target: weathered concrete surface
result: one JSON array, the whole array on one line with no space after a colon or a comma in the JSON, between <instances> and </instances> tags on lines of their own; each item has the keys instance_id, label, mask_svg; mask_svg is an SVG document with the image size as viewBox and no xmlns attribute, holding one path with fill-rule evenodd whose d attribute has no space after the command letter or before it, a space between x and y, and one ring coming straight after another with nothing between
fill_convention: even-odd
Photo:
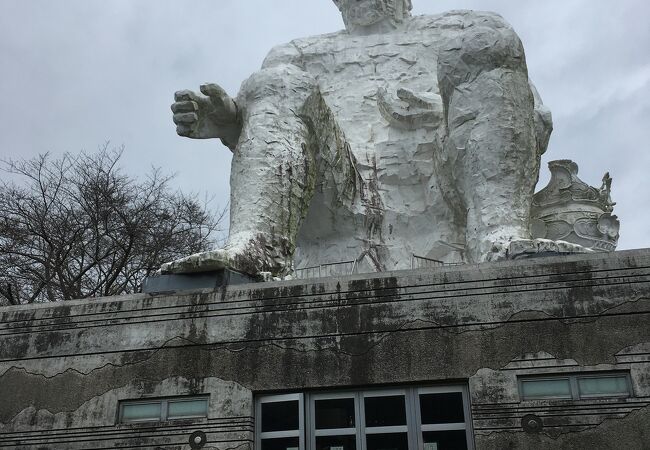
<instances>
[{"instance_id":1,"label":"weathered concrete surface","mask_svg":"<svg viewBox=\"0 0 650 450\"><path fill-rule=\"evenodd\" d=\"M601 255L577 255L419 271L394 272L370 276L250 285L161 297L137 296L73 302L51 306L5 307L0 313L0 448L43 449L120 448L155 448L188 449L188 434L200 428L208 433L209 448L253 448L253 393L329 388L466 380L469 385L477 449L516 449L644 448L647 438L650 392L650 249ZM516 379L517 375L624 369L632 374L634 397L627 399L567 402L520 402ZM118 399L182 395L193 393L211 394L208 420L131 426L115 425ZM526 434L520 424L525 414L539 415L545 424L541 434Z\"/></svg>"}]
</instances>

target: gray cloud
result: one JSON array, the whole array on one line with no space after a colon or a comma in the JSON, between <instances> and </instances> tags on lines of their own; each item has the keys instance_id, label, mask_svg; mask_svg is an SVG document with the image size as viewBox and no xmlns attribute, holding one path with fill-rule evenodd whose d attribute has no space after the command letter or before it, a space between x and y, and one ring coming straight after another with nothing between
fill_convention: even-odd
<instances>
[{"instance_id":1,"label":"gray cloud","mask_svg":"<svg viewBox=\"0 0 650 450\"><path fill-rule=\"evenodd\" d=\"M177 3L154 0L65 0L1 0L0 15L0 157L28 157L48 150L56 154L66 151L91 150L106 140L126 145L125 160L131 172L140 174L153 164L179 174L175 182L181 189L213 193L221 205L227 203L230 152L217 142L184 140L175 135L169 108L174 90L198 87L203 81L217 81L234 95L242 81L257 69L270 47L303 36L334 31L342 27L341 19L330 0L186 0ZM598 185L605 170L612 171L617 211L623 222L621 248L650 247L650 151L650 29L647 25L650 5L643 0L620 0L614 3L579 0L518 1L504 0L414 0L416 15L465 8L498 11L516 27L526 45L530 73L544 99L554 112L556 128L546 160L569 158L579 163L584 181ZM543 168L542 186L548 178Z\"/></svg>"}]
</instances>

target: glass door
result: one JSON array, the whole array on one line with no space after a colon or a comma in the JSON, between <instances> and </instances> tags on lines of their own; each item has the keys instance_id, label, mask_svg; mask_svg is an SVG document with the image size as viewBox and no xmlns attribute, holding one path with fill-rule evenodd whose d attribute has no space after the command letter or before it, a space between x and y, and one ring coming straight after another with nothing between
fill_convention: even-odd
<instances>
[{"instance_id":1,"label":"glass door","mask_svg":"<svg viewBox=\"0 0 650 450\"><path fill-rule=\"evenodd\" d=\"M256 448L262 450L304 450L304 427L303 398L302 394L287 394L289 395L268 396L259 401L256 407L256 437Z\"/></svg>"},{"instance_id":2,"label":"glass door","mask_svg":"<svg viewBox=\"0 0 650 450\"><path fill-rule=\"evenodd\" d=\"M393 391L367 391L362 393L362 406L364 425L365 450L409 450L408 413L411 409L405 391L401 390Z\"/></svg>"},{"instance_id":3,"label":"glass door","mask_svg":"<svg viewBox=\"0 0 650 450\"><path fill-rule=\"evenodd\" d=\"M466 389L459 386L455 388L445 387L439 387L421 388L417 390L417 406L418 422L421 428L418 434L419 448L423 450L471 450L467 443L472 441L468 437L468 426L466 425L469 415Z\"/></svg>"},{"instance_id":4,"label":"glass door","mask_svg":"<svg viewBox=\"0 0 650 450\"><path fill-rule=\"evenodd\" d=\"M309 424L311 449L318 450L355 450L360 449L357 432L359 421L359 413L355 393L332 393L330 394L316 394L310 396L310 410L309 419L314 422Z\"/></svg>"}]
</instances>

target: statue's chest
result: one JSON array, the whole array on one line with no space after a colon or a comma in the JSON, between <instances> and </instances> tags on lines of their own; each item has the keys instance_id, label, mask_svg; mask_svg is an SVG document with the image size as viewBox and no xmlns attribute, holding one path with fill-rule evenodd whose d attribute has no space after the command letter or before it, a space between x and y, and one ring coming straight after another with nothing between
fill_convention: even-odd
<instances>
[{"instance_id":1,"label":"statue's chest","mask_svg":"<svg viewBox=\"0 0 650 450\"><path fill-rule=\"evenodd\" d=\"M351 37L346 35L324 42L308 45L301 49L306 70L317 76L322 92L334 104L338 103L338 99L354 100L357 104L363 104L369 97L373 97L380 86L392 90L402 87L417 91L437 92L437 55L434 43L424 41L421 35L396 34L362 37Z\"/></svg>"},{"instance_id":2,"label":"statue's chest","mask_svg":"<svg viewBox=\"0 0 650 450\"><path fill-rule=\"evenodd\" d=\"M421 36L403 34L382 36L360 37L340 36L327 41L300 47L304 68L317 78L320 90L358 163L357 168L365 179L376 178L378 185L420 183L429 176L433 166L431 162L432 154L426 145L435 141L435 128L429 127L413 130L392 127L381 113L378 104L378 90L385 89L388 96L398 103L397 90L404 87L416 93L430 92L438 94L437 77L437 53L434 45L423 40ZM384 205L390 200L384 198Z\"/></svg>"}]
</instances>

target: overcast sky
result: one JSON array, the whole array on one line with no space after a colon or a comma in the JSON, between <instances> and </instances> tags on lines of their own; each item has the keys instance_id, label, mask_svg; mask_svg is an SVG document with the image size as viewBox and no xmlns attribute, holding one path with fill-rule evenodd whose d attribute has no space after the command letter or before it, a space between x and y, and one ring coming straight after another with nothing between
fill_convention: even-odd
<instances>
[{"instance_id":1,"label":"overcast sky","mask_svg":"<svg viewBox=\"0 0 650 450\"><path fill-rule=\"evenodd\" d=\"M107 140L126 147L124 160L133 174L145 172L153 165L178 174L175 182L182 190L213 193L221 205L228 202L230 152L217 141L194 141L177 137L169 109L174 91L187 88L197 89L202 82L216 81L235 96L242 81L258 68L270 47L293 39L342 29L342 20L330 0L0 0L0 158L27 158L48 151L54 154L95 149ZM650 247L650 3L646 0L413 0L415 14L432 14L451 9L479 9L499 12L518 30L526 48L530 75L554 115L555 131L543 163L540 189L548 181L546 162L555 159L572 159L579 164L582 180L598 186L605 171L610 171L614 179L613 195L622 224L620 249Z\"/></svg>"}]
</instances>

